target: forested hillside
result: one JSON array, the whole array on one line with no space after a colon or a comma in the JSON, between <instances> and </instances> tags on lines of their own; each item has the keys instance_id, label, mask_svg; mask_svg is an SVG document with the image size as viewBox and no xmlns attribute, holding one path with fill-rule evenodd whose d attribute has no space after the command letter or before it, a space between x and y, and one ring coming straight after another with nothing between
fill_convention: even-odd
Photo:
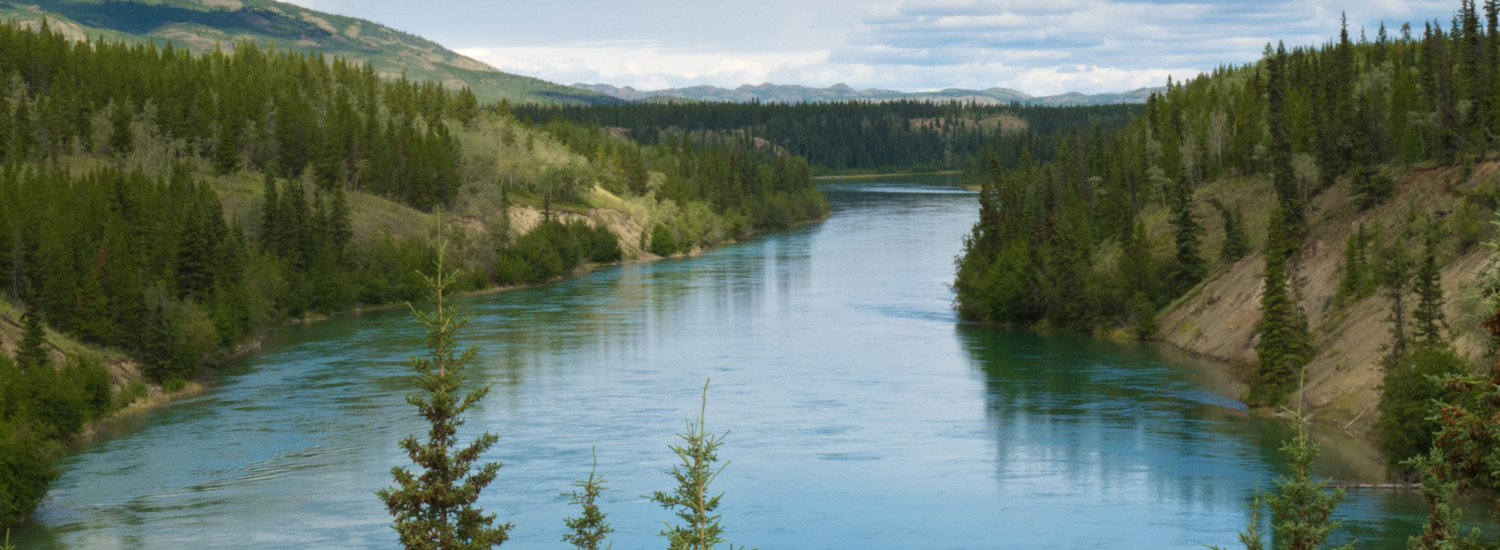
<instances>
[{"instance_id":1,"label":"forested hillside","mask_svg":"<svg viewBox=\"0 0 1500 550\"><path fill-rule=\"evenodd\" d=\"M691 143L703 145L784 150L807 158L821 174L905 170L949 170L972 164L986 144L1031 145L1037 154L1049 155L1054 135L1078 127L1112 130L1126 124L1142 105L1118 105L1079 107L1044 107L907 100L886 102L778 103L646 103L588 106L515 106L516 116L541 122L561 118L581 125L623 129L633 141L643 144Z\"/></svg>"},{"instance_id":2,"label":"forested hillside","mask_svg":"<svg viewBox=\"0 0 1500 550\"><path fill-rule=\"evenodd\" d=\"M369 64L380 78L393 79L404 75L413 80L438 82L451 89L470 87L481 101L539 102L569 104L612 103L618 101L610 97L525 76L506 73L452 51L432 41L366 20L313 10L293 4L271 0L32 0L25 2L0 2L0 21L14 22L35 30L45 21L53 30L75 40L100 38L133 43L153 42L159 48L169 44L201 55L219 49L232 50L241 42L287 50L341 57L357 65Z\"/></svg>"},{"instance_id":3,"label":"forested hillside","mask_svg":"<svg viewBox=\"0 0 1500 550\"><path fill-rule=\"evenodd\" d=\"M1466 0L1450 25L1434 22L1365 34L1349 30L1319 47L1268 46L1261 61L1176 83L1147 102L1143 114L1116 132L1080 131L1050 144L1053 160L1044 163L1002 142L993 147L980 201L980 215L958 264L956 305L963 318L999 324L1129 332L1244 365L1250 402L1274 406L1296 393L1342 428L1374 430L1392 464L1429 450L1437 424L1430 419L1432 401L1457 398L1431 377L1474 373L1473 356L1490 345L1472 319L1475 273L1494 253L1478 246L1493 234L1488 221L1500 189L1490 157L1500 143L1500 36L1496 4L1487 2L1483 13Z\"/></svg>"},{"instance_id":4,"label":"forested hillside","mask_svg":"<svg viewBox=\"0 0 1500 550\"><path fill-rule=\"evenodd\" d=\"M179 387L223 351L251 341L258 331L290 319L418 297L422 284L415 271L432 266L431 232L441 229L449 234L460 275L456 290L545 282L592 263L686 252L826 215L827 205L815 188L805 159L722 146L644 146L560 122L543 129L517 121L501 104L481 105L471 89L447 90L440 83L382 79L370 65L247 44L203 55L150 43L78 42L43 25L37 32L12 24L0 26L0 190L0 315L21 331L0 330L0 343L13 354L0 354L0 512L0 524L14 523L31 511L56 472L48 466L62 439L146 393Z\"/></svg>"}]
</instances>

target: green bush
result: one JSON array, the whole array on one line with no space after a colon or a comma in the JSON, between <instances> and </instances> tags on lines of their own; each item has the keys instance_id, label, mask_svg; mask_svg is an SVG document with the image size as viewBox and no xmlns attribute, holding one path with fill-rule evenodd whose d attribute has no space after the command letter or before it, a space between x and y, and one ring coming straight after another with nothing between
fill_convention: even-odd
<instances>
[{"instance_id":1,"label":"green bush","mask_svg":"<svg viewBox=\"0 0 1500 550\"><path fill-rule=\"evenodd\" d=\"M52 457L59 451L56 443L38 435L26 424L0 419L0 526L13 525L25 518L45 496L51 482L61 473L52 466Z\"/></svg>"},{"instance_id":2,"label":"green bush","mask_svg":"<svg viewBox=\"0 0 1500 550\"><path fill-rule=\"evenodd\" d=\"M112 392L110 375L107 370L96 358L75 358L70 363L66 374L78 388L90 417L95 419L103 417L114 409L114 401Z\"/></svg>"},{"instance_id":3,"label":"green bush","mask_svg":"<svg viewBox=\"0 0 1500 550\"><path fill-rule=\"evenodd\" d=\"M554 220L547 220L498 254L494 268L494 279L497 284L512 285L541 283L567 274L585 261L605 263L620 261L624 256L617 237L605 227L591 225L581 220L565 223Z\"/></svg>"},{"instance_id":4,"label":"green bush","mask_svg":"<svg viewBox=\"0 0 1500 550\"><path fill-rule=\"evenodd\" d=\"M1428 452L1431 448L1433 435L1441 427L1433 418L1434 400L1449 401L1457 396L1440 381L1451 376L1468 372L1471 366L1452 349L1445 346L1423 346L1417 347L1387 368L1379 406L1381 416L1375 425L1380 433L1380 448L1393 467L1405 460Z\"/></svg>"},{"instance_id":5,"label":"green bush","mask_svg":"<svg viewBox=\"0 0 1500 550\"><path fill-rule=\"evenodd\" d=\"M1380 172L1373 167L1365 166L1355 171L1351 185L1351 194L1354 203L1361 211L1383 203L1395 194L1395 185L1393 179L1388 175Z\"/></svg>"},{"instance_id":6,"label":"green bush","mask_svg":"<svg viewBox=\"0 0 1500 550\"><path fill-rule=\"evenodd\" d=\"M679 243L671 228L661 224L657 224L652 230L649 250L652 253L661 256L668 256L679 252Z\"/></svg>"},{"instance_id":7,"label":"green bush","mask_svg":"<svg viewBox=\"0 0 1500 550\"><path fill-rule=\"evenodd\" d=\"M1457 239L1459 252L1467 252L1479 243L1486 228L1479 206L1472 201L1466 200L1448 217L1451 232Z\"/></svg>"}]
</instances>

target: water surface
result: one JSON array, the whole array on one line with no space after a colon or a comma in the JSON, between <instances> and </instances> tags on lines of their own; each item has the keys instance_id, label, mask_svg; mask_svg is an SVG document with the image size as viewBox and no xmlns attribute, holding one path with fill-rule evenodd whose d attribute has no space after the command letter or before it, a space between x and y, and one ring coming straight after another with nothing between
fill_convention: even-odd
<instances>
[{"instance_id":1,"label":"water surface","mask_svg":"<svg viewBox=\"0 0 1500 550\"><path fill-rule=\"evenodd\" d=\"M766 549L1185 548L1231 543L1246 520L1245 499L1282 472L1277 446L1291 433L1287 425L1250 415L1229 396L1220 370L1147 345L1111 343L1080 336L1003 332L959 323L950 308L952 261L976 214L976 198L945 175L824 183L834 214L829 220L690 258L621 266L545 287L462 300L471 321L464 340L482 348L470 380L495 386L470 418L465 438L484 428L502 436L486 458L505 463L480 505L515 525L506 548L560 548L570 481L588 475L590 448L596 447L616 549L665 547L657 533L672 516L640 495L669 488L670 450L710 376L708 428L729 434L720 456L732 461L715 486L726 493L721 510L730 541ZM420 329L399 309L284 328L262 351L218 373L213 390L116 427L111 437L76 450L33 523L18 533L20 548L389 548L397 545L387 514L372 492L390 484L390 467L408 464L395 442L423 428L401 396L412 388L406 358L423 345ZM1426 513L1414 493L1361 491L1339 509L1363 548L1401 548ZM1325 433L1321 474L1346 479L1378 478L1378 459L1365 444Z\"/></svg>"}]
</instances>

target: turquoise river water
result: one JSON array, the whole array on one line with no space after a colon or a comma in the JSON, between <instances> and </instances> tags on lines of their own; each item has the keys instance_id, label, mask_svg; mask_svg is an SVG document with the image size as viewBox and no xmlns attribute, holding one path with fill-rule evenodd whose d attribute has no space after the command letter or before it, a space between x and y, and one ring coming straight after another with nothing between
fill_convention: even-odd
<instances>
[{"instance_id":1,"label":"turquoise river water","mask_svg":"<svg viewBox=\"0 0 1500 550\"><path fill-rule=\"evenodd\" d=\"M1006 332L960 323L951 308L952 261L976 216L976 198L945 175L824 183L834 211L831 219L690 258L618 266L543 287L463 299L460 306L473 317L463 340L482 348L470 380L494 385L491 395L470 415L465 439L481 428L502 436L485 459L504 461L497 481L482 493L481 506L515 525L505 548L560 548L570 481L588 475L591 446L610 485L602 501L619 549L666 547L658 532L674 516L641 496L671 486L672 445L710 376L707 427L729 434L719 456L732 461L717 482L728 539L762 549L1195 548L1203 544L1229 545L1246 521L1246 498L1283 472L1277 447L1292 431L1282 422L1248 414L1220 369L1150 345L1107 342L1083 336ZM282 328L260 351L216 373L211 390L111 427L110 433L73 451L47 502L12 540L20 548L393 548L397 542L376 490L391 484L390 467L407 463L395 442L423 427L402 396L412 388L406 358L422 346L421 331L401 308ZM1418 495L1406 491L1352 491L1338 514L1362 548L1401 548L1426 514ZM1359 440L1329 432L1319 474L1343 480L1380 480L1379 457Z\"/></svg>"}]
</instances>

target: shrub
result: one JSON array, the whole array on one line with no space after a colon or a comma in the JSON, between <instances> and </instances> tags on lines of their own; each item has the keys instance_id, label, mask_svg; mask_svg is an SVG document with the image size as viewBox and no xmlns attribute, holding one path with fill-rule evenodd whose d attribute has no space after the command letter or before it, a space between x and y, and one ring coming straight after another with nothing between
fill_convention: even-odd
<instances>
[{"instance_id":1,"label":"shrub","mask_svg":"<svg viewBox=\"0 0 1500 550\"><path fill-rule=\"evenodd\" d=\"M1393 467L1408 459L1427 453L1432 447L1433 434L1441 427L1432 416L1434 400L1449 402L1457 396L1440 381L1453 376L1468 373L1468 363L1453 350L1445 346L1423 346L1417 347L1387 367L1379 408L1381 416L1375 425L1380 433L1380 448Z\"/></svg>"},{"instance_id":2,"label":"shrub","mask_svg":"<svg viewBox=\"0 0 1500 550\"><path fill-rule=\"evenodd\" d=\"M1355 205L1361 210L1370 208L1383 203L1394 195L1395 187L1393 179L1388 175L1380 172L1373 167L1365 166L1355 171L1351 184L1351 196Z\"/></svg>"},{"instance_id":3,"label":"shrub","mask_svg":"<svg viewBox=\"0 0 1500 550\"><path fill-rule=\"evenodd\" d=\"M657 224L652 230L649 248L651 253L661 256L668 256L679 252L679 244L672 230L664 224Z\"/></svg>"},{"instance_id":4,"label":"shrub","mask_svg":"<svg viewBox=\"0 0 1500 550\"><path fill-rule=\"evenodd\" d=\"M593 226L581 220L565 223L549 220L516 240L515 244L503 250L497 257L494 269L494 279L497 284L512 285L541 283L566 274L586 260L605 263L623 260L623 252L615 235L603 226Z\"/></svg>"}]
</instances>

